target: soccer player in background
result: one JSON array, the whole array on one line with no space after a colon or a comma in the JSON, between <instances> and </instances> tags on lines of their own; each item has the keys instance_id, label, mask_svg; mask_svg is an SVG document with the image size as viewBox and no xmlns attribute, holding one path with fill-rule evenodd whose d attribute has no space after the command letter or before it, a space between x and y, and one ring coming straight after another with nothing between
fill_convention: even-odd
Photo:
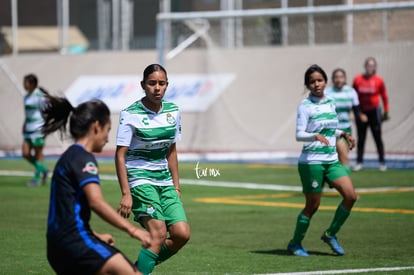
<instances>
[{"instance_id":1,"label":"soccer player in background","mask_svg":"<svg viewBox=\"0 0 414 275\"><path fill-rule=\"evenodd\" d=\"M70 116L69 126L71 135L75 143L68 148L61 156L56 164L51 182L51 188L47 229L47 257L50 264L57 274L141 274L132 263L118 250L114 246L114 238L109 234L98 234L92 230L89 223L92 210L108 223L126 232L132 237L141 241L143 246L148 246L150 242L149 233L135 226L120 216L105 200L102 194L98 170L98 165L93 154L101 152L108 139L108 135L111 125L109 108L100 100L87 101L74 108L65 98L61 98L48 96L46 107L43 111L45 119L43 131L46 135L58 130L65 131L68 118Z\"/></svg>"},{"instance_id":2,"label":"soccer player in background","mask_svg":"<svg viewBox=\"0 0 414 275\"><path fill-rule=\"evenodd\" d=\"M353 86L359 97L361 112L367 116L368 120L365 122L357 120L357 133L358 137L357 144L357 157L356 164L353 170L358 171L363 168L363 159L366 136L368 126L370 127L377 149L379 160L379 171L386 171L387 167L385 161L385 151L382 139L381 126L382 122L389 119L388 115L389 111L388 97L385 85L383 79L376 74L377 63L374 57L368 57L365 61L365 73L357 75L354 79ZM383 115L381 112L380 97L382 100L384 111Z\"/></svg>"},{"instance_id":3,"label":"soccer player in background","mask_svg":"<svg viewBox=\"0 0 414 275\"><path fill-rule=\"evenodd\" d=\"M333 252L339 255L344 255L344 250L337 240L336 235L347 219L357 198L352 182L347 171L339 161L335 146L337 137L344 137L347 141L351 150L355 143L351 135L338 129L338 120L333 99L327 98L324 94L327 82L327 76L324 70L317 65L312 65L306 70L304 82L306 87L310 92L309 96L300 103L297 110L296 140L305 142L298 163L298 169L306 201L305 207L299 214L293 236L288 245L288 252L296 256L308 256L308 252L303 248L302 243L310 223L312 217L318 209L325 181L339 192L343 198L336 211L330 226L323 232L321 239L330 246Z\"/></svg>"},{"instance_id":4,"label":"soccer player in background","mask_svg":"<svg viewBox=\"0 0 414 275\"><path fill-rule=\"evenodd\" d=\"M178 165L176 143L181 137L180 115L178 107L174 104L163 100L168 85L167 72L163 67L157 64L153 64L146 67L144 71L141 86L145 92L145 96L122 111L120 115L117 137L117 146L115 159L117 174L122 194L119 211L122 216L128 217L132 211L136 221L141 223L151 234L152 241L149 247L141 249L137 262L138 269L146 275L151 273L155 265L160 263L172 256L187 243L190 237L190 229L180 197L181 192L178 171Z\"/></svg>"},{"instance_id":5,"label":"soccer player in background","mask_svg":"<svg viewBox=\"0 0 414 275\"><path fill-rule=\"evenodd\" d=\"M45 184L48 176L48 169L44 163L43 148L45 144L45 138L41 130L41 128L44 122L41 113L41 109L47 93L43 88L38 87L38 78L33 74L29 74L24 77L23 84L24 88L27 92L24 98L25 120L23 126L23 135L24 139L22 147L22 154L25 159L35 167L34 178L26 184L30 187L38 186L40 179L42 184Z\"/></svg>"},{"instance_id":6,"label":"soccer player in background","mask_svg":"<svg viewBox=\"0 0 414 275\"><path fill-rule=\"evenodd\" d=\"M352 135L352 124L350 114L351 110L353 112L355 120L367 121L367 117L360 112L359 101L357 93L353 88L346 84L346 73L344 69L338 68L332 72L332 79L333 85L327 88L325 92L326 96L334 99L338 118L338 129ZM339 160L348 171L350 171L349 150L349 146L347 142L344 138L338 138L336 144L336 146Z\"/></svg>"}]
</instances>

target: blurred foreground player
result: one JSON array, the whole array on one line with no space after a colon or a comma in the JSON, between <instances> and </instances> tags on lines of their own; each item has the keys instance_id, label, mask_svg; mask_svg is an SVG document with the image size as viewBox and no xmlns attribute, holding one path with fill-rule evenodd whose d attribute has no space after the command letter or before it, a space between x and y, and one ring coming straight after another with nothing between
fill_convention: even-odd
<instances>
[{"instance_id":1,"label":"blurred foreground player","mask_svg":"<svg viewBox=\"0 0 414 275\"><path fill-rule=\"evenodd\" d=\"M75 142L61 156L57 162L52 176L47 232L47 259L57 274L141 274L131 262L118 250L114 246L114 238L109 234L98 234L92 230L89 223L92 210L107 222L120 229L127 232L131 237L141 241L144 248L150 244L150 237L148 233L134 226L129 222L121 217L105 200L102 194L96 159L92 153L100 153L107 142L111 123L109 109L102 101L96 100L85 102L74 109L66 99L48 96L43 113L45 120L43 131L46 135L58 130L65 131L68 118L70 117L69 127L71 135Z\"/></svg>"}]
</instances>

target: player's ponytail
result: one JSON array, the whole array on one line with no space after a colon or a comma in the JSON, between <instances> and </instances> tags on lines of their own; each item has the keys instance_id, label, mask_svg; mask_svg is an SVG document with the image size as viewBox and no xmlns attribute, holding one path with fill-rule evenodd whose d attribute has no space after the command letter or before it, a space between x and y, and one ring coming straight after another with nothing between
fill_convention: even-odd
<instances>
[{"instance_id":1,"label":"player's ponytail","mask_svg":"<svg viewBox=\"0 0 414 275\"><path fill-rule=\"evenodd\" d=\"M60 130L62 134L65 133L68 119L69 121L70 134L75 140L85 136L88 132L91 125L97 121L103 126L110 121L110 110L104 102L100 100L92 100L79 104L75 109L66 98L60 97L56 97L48 95L46 98L46 102L45 106L42 110L42 114L45 121L42 130L45 136L58 130Z\"/></svg>"},{"instance_id":2,"label":"player's ponytail","mask_svg":"<svg viewBox=\"0 0 414 275\"><path fill-rule=\"evenodd\" d=\"M70 114L74 109L73 107L67 99L62 97L55 97L47 94L46 99L44 106L42 110L42 115L44 119L44 124L42 128L42 132L46 135L50 134L58 130L63 134L66 130L66 125Z\"/></svg>"}]
</instances>

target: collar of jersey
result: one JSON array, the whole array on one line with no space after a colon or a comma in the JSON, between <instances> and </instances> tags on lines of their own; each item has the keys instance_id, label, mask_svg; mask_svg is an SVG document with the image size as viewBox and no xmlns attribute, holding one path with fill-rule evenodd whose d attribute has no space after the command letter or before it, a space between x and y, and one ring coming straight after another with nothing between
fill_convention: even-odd
<instances>
[{"instance_id":1,"label":"collar of jersey","mask_svg":"<svg viewBox=\"0 0 414 275\"><path fill-rule=\"evenodd\" d=\"M139 102L146 112L148 112L154 114L160 114L163 110L163 104L164 100L161 101L161 107L159 111L157 112L153 111L145 106L142 101L142 100L141 98L140 102Z\"/></svg>"},{"instance_id":2,"label":"collar of jersey","mask_svg":"<svg viewBox=\"0 0 414 275\"><path fill-rule=\"evenodd\" d=\"M323 98L316 97L311 95L309 95L309 97L310 101L316 104L321 104L325 102L326 102L327 98L325 95Z\"/></svg>"}]
</instances>

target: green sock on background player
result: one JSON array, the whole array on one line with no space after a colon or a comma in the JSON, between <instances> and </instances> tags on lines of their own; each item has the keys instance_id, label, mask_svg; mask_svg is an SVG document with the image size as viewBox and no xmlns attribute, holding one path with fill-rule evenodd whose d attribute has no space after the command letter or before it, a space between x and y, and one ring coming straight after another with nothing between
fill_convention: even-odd
<instances>
[{"instance_id":1,"label":"green sock on background player","mask_svg":"<svg viewBox=\"0 0 414 275\"><path fill-rule=\"evenodd\" d=\"M328 236L335 236L340 229L341 227L349 216L350 215L350 211L345 208L341 203L338 207L335 213L335 215L331 224L327 231Z\"/></svg>"},{"instance_id":2,"label":"green sock on background player","mask_svg":"<svg viewBox=\"0 0 414 275\"><path fill-rule=\"evenodd\" d=\"M161 250L158 256L158 258L156 264L157 265L163 262L169 258L176 254L177 253L168 248L168 246L164 243L161 248Z\"/></svg>"},{"instance_id":3,"label":"green sock on background player","mask_svg":"<svg viewBox=\"0 0 414 275\"><path fill-rule=\"evenodd\" d=\"M292 244L301 244L301 243L304 238L308 228L310 224L310 218L309 218L301 213L298 216L296 225L293 238L290 242Z\"/></svg>"},{"instance_id":4,"label":"green sock on background player","mask_svg":"<svg viewBox=\"0 0 414 275\"><path fill-rule=\"evenodd\" d=\"M156 261L158 257L158 255L147 249L143 248L142 248L138 256L137 267L141 273L142 272L145 275L146 275L150 274L153 270L156 263Z\"/></svg>"},{"instance_id":5,"label":"green sock on background player","mask_svg":"<svg viewBox=\"0 0 414 275\"><path fill-rule=\"evenodd\" d=\"M40 177L40 174L46 172L47 170L47 168L44 163L40 161L34 160L35 171L35 175L34 179L37 181L39 181Z\"/></svg>"}]
</instances>

